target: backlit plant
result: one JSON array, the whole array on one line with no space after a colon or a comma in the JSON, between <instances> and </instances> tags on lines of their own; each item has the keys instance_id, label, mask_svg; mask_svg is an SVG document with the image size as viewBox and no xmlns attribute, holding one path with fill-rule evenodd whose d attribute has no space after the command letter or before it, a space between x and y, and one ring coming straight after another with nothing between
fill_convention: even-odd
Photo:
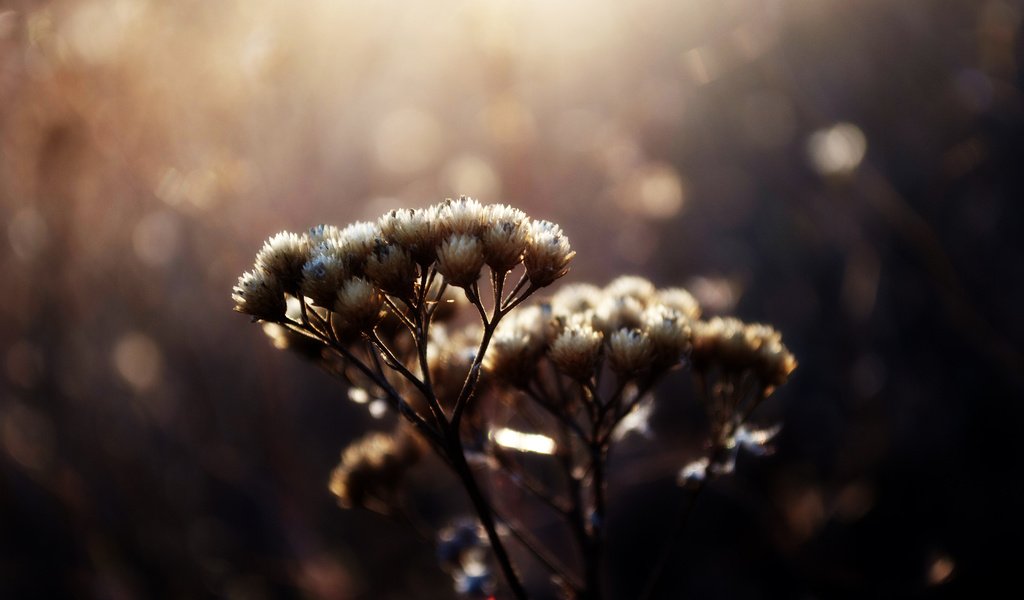
<instances>
[{"instance_id":1,"label":"backlit plant","mask_svg":"<svg viewBox=\"0 0 1024 600\"><path fill-rule=\"evenodd\" d=\"M602 288L586 284L568 285L538 301L525 302L565 275L575 254L558 224L532 219L516 208L461 198L422 209L390 211L374 223L358 222L342 229L320 225L303 234L282 232L270 238L256 256L254 268L240 277L233 295L237 310L263 322L279 347L295 349L344 379L354 401L392 408L406 423L391 433L372 432L346 449L329 485L343 506L369 508L389 515L400 511L403 476L431 450L451 469L466 490L476 515L438 531L438 557L466 598L494 596L499 583L491 574L492 563L501 570L508 592L519 599L530 595L507 548L513 542L545 568L564 597L601 598L606 534L608 459L613 445L646 412L656 385L673 369L690 368L712 427L706 456L683 467L679 480L699 491L710 477L731 471L739 447L763 448L772 432L747 428L749 414L788 377L797 364L772 327L725 318L700 320L700 306L684 288L659 289L642 278L624 275ZM488 483L501 479L539 500L563 520L578 555L570 563L559 559L488 491ZM560 472L560 481L536 475L536 459L525 460L527 452L543 457L545 469Z\"/></svg>"}]
</instances>

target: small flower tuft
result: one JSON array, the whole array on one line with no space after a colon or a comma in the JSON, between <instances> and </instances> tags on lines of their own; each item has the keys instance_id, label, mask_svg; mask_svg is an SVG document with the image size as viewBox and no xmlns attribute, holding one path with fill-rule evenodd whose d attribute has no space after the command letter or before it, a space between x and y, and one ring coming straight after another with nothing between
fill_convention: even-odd
<instances>
[{"instance_id":1,"label":"small flower tuft","mask_svg":"<svg viewBox=\"0 0 1024 600\"><path fill-rule=\"evenodd\" d=\"M654 363L656 367L665 368L679 365L690 345L691 329L687 318L674 309L661 305L656 305L647 309L643 315L643 329L650 339L652 344Z\"/></svg>"},{"instance_id":2,"label":"small flower tuft","mask_svg":"<svg viewBox=\"0 0 1024 600\"><path fill-rule=\"evenodd\" d=\"M281 232L268 239L256 257L256 266L274 274L279 280L284 291L290 294L297 293L301 284L303 267L309 258L310 250L309 237L288 232Z\"/></svg>"},{"instance_id":3,"label":"small flower tuft","mask_svg":"<svg viewBox=\"0 0 1024 600\"><path fill-rule=\"evenodd\" d=\"M436 206L424 209L403 209L390 211L378 219L377 223L382 237L388 241L397 245L408 251L416 263L424 267L430 265L436 258L436 250L443 240Z\"/></svg>"},{"instance_id":4,"label":"small flower tuft","mask_svg":"<svg viewBox=\"0 0 1024 600\"><path fill-rule=\"evenodd\" d=\"M404 300L411 298L417 279L417 267L411 255L407 250L396 244L380 241L366 262L365 271L368 277L385 292Z\"/></svg>"},{"instance_id":5,"label":"small flower tuft","mask_svg":"<svg viewBox=\"0 0 1024 600\"><path fill-rule=\"evenodd\" d=\"M566 274L569 268L569 264L575 255L575 251L571 250L569 242L559 226L548 221L535 221L529 225L529 237L524 254L524 263L527 275L532 285L539 288L549 285Z\"/></svg>"},{"instance_id":6,"label":"small flower tuft","mask_svg":"<svg viewBox=\"0 0 1024 600\"><path fill-rule=\"evenodd\" d=\"M395 435L374 431L353 443L342 452L340 464L335 468L330 478L329 489L337 498L341 506L347 508L368 508L386 512L390 507L393 496L405 472L419 461L421 450L419 445L406 434Z\"/></svg>"},{"instance_id":7,"label":"small flower tuft","mask_svg":"<svg viewBox=\"0 0 1024 600\"><path fill-rule=\"evenodd\" d=\"M365 279L358 277L345 280L338 292L333 308L336 315L336 325L344 332L366 332L372 330L380 320L383 315L381 310L383 303L383 297L378 289Z\"/></svg>"},{"instance_id":8,"label":"small flower tuft","mask_svg":"<svg viewBox=\"0 0 1024 600\"><path fill-rule=\"evenodd\" d=\"M631 377L649 367L653 357L653 345L647 334L637 329L620 329L611 335L608 352L609 361L613 371L623 377Z\"/></svg>"},{"instance_id":9,"label":"small flower tuft","mask_svg":"<svg viewBox=\"0 0 1024 600\"><path fill-rule=\"evenodd\" d=\"M456 286L465 288L470 286L477 281L485 260L480 241L471 235L463 234L454 234L442 244L437 253L437 269L445 278L448 283Z\"/></svg>"},{"instance_id":10,"label":"small flower tuft","mask_svg":"<svg viewBox=\"0 0 1024 600\"><path fill-rule=\"evenodd\" d=\"M348 275L345 263L344 255L336 240L330 239L319 244L303 267L300 291L302 295L311 299L316 305L326 308L332 307L341 284Z\"/></svg>"},{"instance_id":11,"label":"small flower tuft","mask_svg":"<svg viewBox=\"0 0 1024 600\"><path fill-rule=\"evenodd\" d=\"M232 297L235 302L235 310L251 316L255 319L269 321L279 321L284 318L287 306L284 296L284 291L280 282L274 274L262 268L257 268L240 276L236 285L233 289Z\"/></svg>"},{"instance_id":12,"label":"small flower tuft","mask_svg":"<svg viewBox=\"0 0 1024 600\"><path fill-rule=\"evenodd\" d=\"M487 224L487 213L482 205L475 199L464 196L456 200L448 199L437 207L437 217L440 229L444 238L449 238L455 235L462 235L478 237L482 234Z\"/></svg>"},{"instance_id":13,"label":"small flower tuft","mask_svg":"<svg viewBox=\"0 0 1024 600\"><path fill-rule=\"evenodd\" d=\"M588 380L592 377L599 362L603 339L602 333L595 331L589 322L586 315L578 315L569 321L567 325L551 344L548 355L552 362L562 371L573 378L582 381Z\"/></svg>"},{"instance_id":14,"label":"small flower tuft","mask_svg":"<svg viewBox=\"0 0 1024 600\"><path fill-rule=\"evenodd\" d=\"M529 221L523 211L501 204L493 204L485 207L485 214L486 224L482 231L481 236L485 261L495 272L504 273L510 270L521 262L528 242L528 227Z\"/></svg>"}]
</instances>

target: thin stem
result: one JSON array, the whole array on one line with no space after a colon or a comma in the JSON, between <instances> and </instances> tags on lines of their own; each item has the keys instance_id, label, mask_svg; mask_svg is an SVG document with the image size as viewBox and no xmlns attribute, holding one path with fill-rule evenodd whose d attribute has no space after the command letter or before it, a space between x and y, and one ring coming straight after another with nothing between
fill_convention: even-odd
<instances>
[{"instance_id":1,"label":"thin stem","mask_svg":"<svg viewBox=\"0 0 1024 600\"><path fill-rule=\"evenodd\" d=\"M526 272L524 271L517 283L513 288L505 299L499 304L507 313L507 306L524 285L527 283L528 279Z\"/></svg>"},{"instance_id":2,"label":"thin stem","mask_svg":"<svg viewBox=\"0 0 1024 600\"><path fill-rule=\"evenodd\" d=\"M425 383L409 370L395 355L391 350L380 338L375 332L366 333L366 338L384 357L388 366L397 372L404 378L421 392L429 401L433 394L433 390Z\"/></svg>"},{"instance_id":3,"label":"thin stem","mask_svg":"<svg viewBox=\"0 0 1024 600\"><path fill-rule=\"evenodd\" d=\"M492 320L487 316L486 311L480 299L479 289L478 284L475 282L468 287L464 288L467 297L470 302L477 310L483 325L487 327Z\"/></svg>"},{"instance_id":4,"label":"thin stem","mask_svg":"<svg viewBox=\"0 0 1024 600\"><path fill-rule=\"evenodd\" d=\"M574 575L570 573L566 567L544 550L540 542L531 535L528 530L499 510L495 509L496 516L508 529L517 540L543 565L553 574L562 579L578 595L582 590L582 585Z\"/></svg>"},{"instance_id":5,"label":"thin stem","mask_svg":"<svg viewBox=\"0 0 1024 600\"><path fill-rule=\"evenodd\" d=\"M467 406L472 398L480 378L482 362L496 327L497 321L485 324L482 339L455 404L451 420L451 426L457 436L460 429L461 419Z\"/></svg>"},{"instance_id":6,"label":"thin stem","mask_svg":"<svg viewBox=\"0 0 1024 600\"><path fill-rule=\"evenodd\" d=\"M509 312L525 300L536 291L540 289L531 283L529 287L521 295L505 305L501 310L499 314L503 315Z\"/></svg>"},{"instance_id":7,"label":"thin stem","mask_svg":"<svg viewBox=\"0 0 1024 600\"><path fill-rule=\"evenodd\" d=\"M712 468L717 462L724 451L723 446L716 446L709 459L708 466L703 477L697 484L690 495L688 501L680 506L674 521L670 534L666 539L654 567L650 573L638 600L648 600L654 598L663 575L677 541L681 536L697 503L697 500L701 493L708 485L714 476Z\"/></svg>"},{"instance_id":8,"label":"thin stem","mask_svg":"<svg viewBox=\"0 0 1024 600\"><path fill-rule=\"evenodd\" d=\"M643 385L637 388L635 397L628 403L615 412L614 416L603 436L601 440L602 445L606 445L614 434L616 428L623 418L630 414L638 404L640 404L653 386L653 380L649 380Z\"/></svg>"},{"instance_id":9,"label":"thin stem","mask_svg":"<svg viewBox=\"0 0 1024 600\"><path fill-rule=\"evenodd\" d=\"M579 552L585 554L589 544L589 539L583 507L583 498L580 481L576 476L573 458L574 451L569 429L564 422L560 422L559 434L562 447L557 454L566 482L570 504L570 510L565 514L565 519L574 537Z\"/></svg>"},{"instance_id":10,"label":"thin stem","mask_svg":"<svg viewBox=\"0 0 1024 600\"><path fill-rule=\"evenodd\" d=\"M452 466L467 492L481 522L487 534L491 547L513 595L520 600L526 600L527 595L518 576L515 571L510 559L497 531L493 510L480 489L465 458L463 446L457 428L452 427L448 430L446 438L448 453L451 459Z\"/></svg>"},{"instance_id":11,"label":"thin stem","mask_svg":"<svg viewBox=\"0 0 1024 600\"><path fill-rule=\"evenodd\" d=\"M588 593L587 597L595 599L601 597L601 578L605 536L606 502L605 459L606 455L599 442L595 441L590 444L591 482L593 498L593 508L589 520L588 540L585 563L586 569L586 588Z\"/></svg>"},{"instance_id":12,"label":"thin stem","mask_svg":"<svg viewBox=\"0 0 1024 600\"><path fill-rule=\"evenodd\" d=\"M386 378L376 373L370 367L353 355L350 351L339 345L331 345L330 347L341 355L348 363L353 365L376 385L382 389L394 408L404 417L408 420L436 447L441 445L443 441L439 432L432 427L409 406ZM289 320L290 328L301 333L306 333L295 323Z\"/></svg>"},{"instance_id":13,"label":"thin stem","mask_svg":"<svg viewBox=\"0 0 1024 600\"><path fill-rule=\"evenodd\" d=\"M405 314L386 293L384 296L384 301L392 311L409 331L412 335L416 335L414 324Z\"/></svg>"},{"instance_id":14,"label":"thin stem","mask_svg":"<svg viewBox=\"0 0 1024 600\"><path fill-rule=\"evenodd\" d=\"M587 440L588 437L581 427L571 415L564 414L552 406L542 394L531 388L524 388L523 392L537 404L540 406L561 424L570 429L582 440Z\"/></svg>"}]
</instances>

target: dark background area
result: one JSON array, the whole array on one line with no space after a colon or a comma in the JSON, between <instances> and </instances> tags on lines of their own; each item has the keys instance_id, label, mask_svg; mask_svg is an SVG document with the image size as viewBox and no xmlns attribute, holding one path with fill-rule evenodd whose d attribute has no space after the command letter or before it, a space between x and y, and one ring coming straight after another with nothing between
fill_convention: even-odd
<instances>
[{"instance_id":1,"label":"dark background area","mask_svg":"<svg viewBox=\"0 0 1024 600\"><path fill-rule=\"evenodd\" d=\"M703 493L667 571L661 598L958 597L1018 581L1024 495L1019 434L1024 396L1024 251L1019 237L1024 199L1021 3L1012 1L902 1L556 2L310 3L95 0L0 3L0 499L0 598L449 598L454 595L429 542L378 514L338 509L325 484L342 448L364 431L391 427L350 402L335 381L291 355L275 350L259 329L231 311L230 288L268 235L324 222L341 224L463 193L512 204L561 224L579 253L566 282L605 282L624 272L691 289L712 313L776 325L801 366L756 416L761 423L784 423L771 457L741 456L736 473ZM652 438L627 437L612 462L609 583L616 599L636 596L685 492L674 484L677 471L700 451L702 423L685 374L666 382L651 420ZM436 464L413 476L425 520L438 527L465 508L462 493ZM543 533L542 516L525 513Z\"/></svg>"}]
</instances>

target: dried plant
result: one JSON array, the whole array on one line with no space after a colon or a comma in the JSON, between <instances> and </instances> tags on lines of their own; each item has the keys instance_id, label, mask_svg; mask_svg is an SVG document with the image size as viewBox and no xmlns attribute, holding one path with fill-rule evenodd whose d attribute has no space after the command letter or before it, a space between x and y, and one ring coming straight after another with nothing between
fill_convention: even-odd
<instances>
[{"instance_id":1,"label":"dried plant","mask_svg":"<svg viewBox=\"0 0 1024 600\"><path fill-rule=\"evenodd\" d=\"M690 368L712 424L708 455L683 467L679 480L699 491L711 477L731 471L739 448L763 449L774 431L751 430L747 423L753 409L789 376L797 364L772 327L719 318L701 322L699 305L685 289L659 289L640 277L622 276L603 288L584 284L564 286L544 302L523 302L566 274L575 253L558 225L531 219L518 209L463 197L423 209L390 211L374 223L359 222L342 229L321 225L302 235L284 232L270 238L256 256L255 267L240 277L233 296L237 310L263 322L279 347L294 349L345 380L353 400L388 406L404 418L396 433L371 433L346 449L329 485L343 506L368 508L390 515L400 511L398 495L404 475L430 449L450 467L467 492L477 518L458 522L438 533L439 557L465 597L491 597L497 586L488 566L496 562L512 596L529 596L505 545L513 538L546 569L565 597L601 598L607 503L608 456L615 442L645 414L654 388L671 369ZM562 563L518 520L484 492L479 475L510 481L560 515L575 541L579 570ZM523 454L540 453L563 478L559 485L535 476ZM477 315L476 322L459 321L460 308ZM661 566L654 569L649 590L655 586Z\"/></svg>"}]
</instances>

